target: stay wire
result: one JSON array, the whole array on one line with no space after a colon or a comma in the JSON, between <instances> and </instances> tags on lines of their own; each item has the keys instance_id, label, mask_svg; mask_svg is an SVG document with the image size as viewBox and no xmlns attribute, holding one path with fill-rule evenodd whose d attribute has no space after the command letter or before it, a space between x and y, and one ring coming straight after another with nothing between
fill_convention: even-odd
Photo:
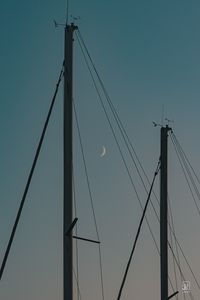
<instances>
[{"instance_id":1,"label":"stay wire","mask_svg":"<svg viewBox=\"0 0 200 300\"><path fill-rule=\"evenodd\" d=\"M190 167L191 168L193 169L190 163L188 165L188 160L186 160L184 153L181 147L180 146L180 145L175 137L174 135L173 137L176 145L181 158L184 165L185 169L187 173L191 183L193 187L197 197L200 202L200 193L194 180L192 175L190 171ZM197 176L196 179L198 178Z\"/></svg>"},{"instance_id":2,"label":"stay wire","mask_svg":"<svg viewBox=\"0 0 200 300\"><path fill-rule=\"evenodd\" d=\"M169 196L168 194L169 211L170 216L171 220L171 224L169 223L170 232L173 236L175 245L177 260L178 266L178 271L180 268L181 272L179 270L181 281L181 282L183 281L182 274L181 266L180 261L179 253L178 248L178 244L176 238L174 222L173 217L172 209L171 204L171 200ZM184 300L185 300L185 294L182 296L184 296ZM173 259L174 260L175 260L174 256ZM176 296L179 297L179 295Z\"/></svg>"},{"instance_id":3,"label":"stay wire","mask_svg":"<svg viewBox=\"0 0 200 300\"><path fill-rule=\"evenodd\" d=\"M181 272L179 270L181 281L182 284L183 280L181 267L179 253L178 248L177 241L175 237L176 237L174 223L173 219L173 215L171 205L171 201L169 197L168 195L169 203L169 209L171 217L171 226L173 230L174 234L174 239L176 252L177 260L179 266L178 271L180 268ZM185 293L183 294L184 300L186 299L185 297ZM172 230L169 231L172 233ZM179 295L176 296L179 298Z\"/></svg>"},{"instance_id":4,"label":"stay wire","mask_svg":"<svg viewBox=\"0 0 200 300\"><path fill-rule=\"evenodd\" d=\"M78 293L78 298L80 298L80 300L82 300L83 299L81 293L78 279L75 272L74 268L73 267L73 271L75 279L77 283Z\"/></svg>"},{"instance_id":5,"label":"stay wire","mask_svg":"<svg viewBox=\"0 0 200 300\"><path fill-rule=\"evenodd\" d=\"M88 189L91 205L94 220L95 228L96 232L98 241L100 242L99 234L98 229L96 217L94 206L93 198L91 190L89 178L86 161L84 151L82 140L79 123L78 120L77 112L74 100L73 101L73 106L75 117L78 133L81 150L83 161L86 177L86 178ZM104 292L103 275L102 258L100 244L99 245L98 249L99 251L99 255L100 269L101 283L102 295L102 299L104 300Z\"/></svg>"},{"instance_id":6,"label":"stay wire","mask_svg":"<svg viewBox=\"0 0 200 300\"><path fill-rule=\"evenodd\" d=\"M149 193L147 199L142 215L137 232L134 242L132 250L126 267L122 282L118 295L117 300L120 300L123 288L127 277L128 271L129 270L132 259L136 246L139 236L144 219L148 205L150 198L151 194L155 179L159 171L160 167L160 162L159 160L158 165L154 174L153 180L151 185Z\"/></svg>"},{"instance_id":7,"label":"stay wire","mask_svg":"<svg viewBox=\"0 0 200 300\"><path fill-rule=\"evenodd\" d=\"M44 126L42 132L36 152L34 158L29 174L25 188L21 201L17 214L14 224L7 247L5 253L1 267L0 272L0 279L1 281L2 277L4 270L10 251L16 231L21 215L24 205L26 198L30 185L34 172L40 152L43 142L50 118L54 105L58 91L64 72L64 61L62 67L56 86L56 87L50 106Z\"/></svg>"},{"instance_id":8,"label":"stay wire","mask_svg":"<svg viewBox=\"0 0 200 300\"><path fill-rule=\"evenodd\" d=\"M82 46L80 43L79 38L78 41L81 48L86 63L92 79L94 85L96 90L99 97L99 99L106 117L107 120L115 141L117 145L117 147L120 153L120 157L121 156L127 172L130 179L135 192L138 199L139 199L139 195L133 182L132 177L130 173L129 169L126 162L117 138L116 134L112 125L109 117L104 104L96 83L94 77L92 73L89 65L85 56L85 52L84 54Z\"/></svg>"},{"instance_id":9,"label":"stay wire","mask_svg":"<svg viewBox=\"0 0 200 300\"><path fill-rule=\"evenodd\" d=\"M105 95L105 93L107 94L107 98L109 98L102 81L93 62L88 50L81 35L79 30L78 29L78 33L80 37L81 41L88 56L95 72L99 80L101 85ZM80 45L80 42L77 35L77 38L80 46L85 60L90 73L94 84L100 99L102 103L103 101L98 90L97 85L94 79L94 77L87 61L85 54L83 50L82 45ZM130 140L125 130L125 128L124 131L124 132L127 137L127 141L128 140L140 166L145 176L149 183L151 183L150 182L143 167L142 166ZM156 246L156 248L160 256L160 254L159 249L157 245L157 243L152 232L149 224L147 220L146 219L148 227L151 233L151 235L153 239ZM180 248L182 255L183 253L184 258L186 261L187 264L188 262L180 245L180 243L178 243L179 248ZM160 222L158 215L155 209L155 207L153 207L155 213L158 221ZM154 195L159 205L159 203L158 199L155 193L153 192ZM178 242L176 235L173 232L174 237L176 240ZM108 116L106 111L104 110L104 111L107 117ZM110 99L110 103L112 104L114 110L114 107ZM104 106L105 107L103 103L102 105L104 109ZM121 125L124 129L122 122ZM118 116L118 120L121 122L119 118ZM116 109L115 111L116 112L115 114L117 115ZM110 123L108 119L109 124L110 126ZM171 226L170 229L171 230L172 230ZM169 280L170 282L170 277Z\"/></svg>"},{"instance_id":10,"label":"stay wire","mask_svg":"<svg viewBox=\"0 0 200 300\"><path fill-rule=\"evenodd\" d=\"M129 138L127 134L121 121L120 120L118 115L110 99L110 102L113 107L114 113L115 113L118 120L122 129L123 130L126 137L133 151L140 166L148 182L149 184L150 182L146 173L143 167L142 166L140 161L137 155ZM150 199L151 206L152 204L153 209L158 221L160 222L158 215L152 201ZM183 256L191 271L192 271L191 267L189 264L183 251L181 247L181 251ZM144 183L143 179L142 179L135 162L134 163L135 165L142 182L143 185L146 191L148 191L147 190ZM176 249L177 247L177 237L176 236L174 231L174 237L176 245ZM154 191L152 191L156 199L158 204L159 204L159 201ZM171 224L168 224L170 229L170 234L172 233L172 229L170 225ZM175 278L176 276L176 272L174 269L175 273ZM132 154L130 154L132 158L133 158ZM180 244L178 244L179 248L180 246ZM180 262L179 264L179 269L180 267ZM177 253L178 253L178 249L177 249ZM173 259L174 261L174 256ZM176 281L177 283L177 278ZM185 299L185 294L184 297ZM193 274L194 276L194 273ZM178 295L177 296L178 298Z\"/></svg>"},{"instance_id":11,"label":"stay wire","mask_svg":"<svg viewBox=\"0 0 200 300\"><path fill-rule=\"evenodd\" d=\"M77 113L77 112L74 100L73 101L73 106L75 117L76 124L77 126L78 134L81 150L81 152L83 160L84 168L86 176L87 185L90 199L91 203L91 205L94 221L96 233L98 241L100 241L98 229L97 223L96 216L94 208L93 198L91 190L89 178L87 166L85 156L82 140L80 129Z\"/></svg>"},{"instance_id":12,"label":"stay wire","mask_svg":"<svg viewBox=\"0 0 200 300\"><path fill-rule=\"evenodd\" d=\"M183 172L185 178L191 194L192 198L194 202L199 215L200 217L200 210L199 208L193 192L189 181L186 173L188 171L184 169L183 163L181 159L181 157L176 145L175 140L174 142L173 137L174 136L170 135L171 140L174 147L175 151L177 155L177 157L181 166L181 168Z\"/></svg>"},{"instance_id":13,"label":"stay wire","mask_svg":"<svg viewBox=\"0 0 200 300\"><path fill-rule=\"evenodd\" d=\"M174 234L173 229L172 232L174 236L174 237L176 240L178 246L185 261L193 277L193 278L195 281L199 289L200 289L200 286L197 280L196 276L193 271L191 267L189 262L188 261L188 260L185 255L183 251L182 246L181 246L179 241L177 240L175 235ZM178 267L178 264L177 265Z\"/></svg>"},{"instance_id":14,"label":"stay wire","mask_svg":"<svg viewBox=\"0 0 200 300\"><path fill-rule=\"evenodd\" d=\"M197 180L199 180L190 163L186 157L178 141L177 142L177 138L173 135L174 140L176 145L181 158L184 165L186 171L193 187L195 191L197 197L200 201L200 194L194 179L190 170L190 167Z\"/></svg>"},{"instance_id":15,"label":"stay wire","mask_svg":"<svg viewBox=\"0 0 200 300\"><path fill-rule=\"evenodd\" d=\"M194 273L190 264L188 260L185 255L182 247L176 236L174 228L171 228L171 226L169 223L170 230L172 233L176 242L176 244L180 250L183 257L192 275L192 276L196 283L199 289L200 289L200 285L195 274ZM174 148L176 152L177 156L181 166L186 180L190 189L191 193L193 197L193 199L197 207L197 203L196 202L191 188L183 166L180 158L178 154L178 150L176 148L175 144L172 139L171 135L170 133L170 137L174 146ZM178 263L177 265L180 269L180 261L178 253L178 248L177 251ZM173 221L173 218L172 219Z\"/></svg>"},{"instance_id":16,"label":"stay wire","mask_svg":"<svg viewBox=\"0 0 200 300\"><path fill-rule=\"evenodd\" d=\"M105 96L111 110L115 119L119 129L125 142L126 146L133 161L139 176L145 189L148 195L148 191L141 176L139 172L139 170L128 145L128 142L134 154L139 165L145 176L148 181L148 182L150 186L150 181L149 181L144 169L134 148L128 136L124 126L116 110L112 101L99 74L94 63L88 50L86 46L82 36L80 32L80 30L78 30L78 31L81 41L88 56L95 73L100 83L100 84Z\"/></svg>"},{"instance_id":17,"label":"stay wire","mask_svg":"<svg viewBox=\"0 0 200 300\"><path fill-rule=\"evenodd\" d=\"M77 238L75 242L76 248L76 269L77 277L76 275L77 279L77 288L79 291L79 261L78 244L78 240ZM77 208L76 197L75 180L74 167L72 168L73 174L73 193L74 205L74 209L75 217L77 217ZM76 222L75 228L76 236L78 236L78 225ZM80 293L77 293L78 297L77 295L78 300L80 299Z\"/></svg>"},{"instance_id":18,"label":"stay wire","mask_svg":"<svg viewBox=\"0 0 200 300\"><path fill-rule=\"evenodd\" d=\"M140 161L137 155L129 138L118 116L118 119L121 124L123 130L132 149L143 172L149 184L150 182L146 173L143 167L142 166ZM173 232L170 224L168 224L170 229L170 233L173 233L176 246L177 256L178 254L178 246L181 250L181 252L184 258L190 269L192 269L191 268L187 260L182 248L181 247L179 243L177 248L177 239L174 228L173 227ZM159 218L154 206L153 207L153 209L157 218L158 221L160 222ZM152 191L156 199L158 204L159 204L159 201L154 191ZM180 261L178 257L179 267L180 269ZM153 204L151 200L150 201L152 205L154 205ZM185 299L185 295L184 293L184 297ZM117 114L116 110L115 113ZM192 166L191 167L192 169ZM173 219L172 220L173 222ZM177 296L178 298L178 295Z\"/></svg>"},{"instance_id":19,"label":"stay wire","mask_svg":"<svg viewBox=\"0 0 200 300\"><path fill-rule=\"evenodd\" d=\"M177 276L176 271L176 267L175 260L174 256L172 256L173 264L174 275L175 281L176 291L178 291ZM172 247L173 253L174 251L174 244L171 230L169 230L170 236L170 240ZM170 229L170 222L172 223L171 215L172 214L168 213L168 225ZM168 199L168 212L172 211L171 210L170 202L169 200L169 196ZM178 295L177 293L176 298L178 300Z\"/></svg>"},{"instance_id":20,"label":"stay wire","mask_svg":"<svg viewBox=\"0 0 200 300\"><path fill-rule=\"evenodd\" d=\"M180 163L186 180L188 185L191 192L192 197L196 205L198 212L200 213L198 209L198 207L192 191L190 185L190 184L187 177L183 166L179 156L178 154L178 150L177 150L173 140L173 138L171 139L174 146L174 148L176 152L179 162ZM199 284L195 275L185 255L182 250L182 247L180 247L180 243L178 241L177 239L177 241L179 248L180 249L183 256L190 270L197 285L200 290L200 284ZM171 138L171 135L170 136Z\"/></svg>"},{"instance_id":21,"label":"stay wire","mask_svg":"<svg viewBox=\"0 0 200 300\"><path fill-rule=\"evenodd\" d=\"M103 101L103 100L99 91L95 80L91 70L85 54L82 46L79 39L78 35L77 34L77 39L82 53L86 64L88 68L90 74L95 88L97 93L102 107L113 136L121 157L126 170L132 186L135 192L137 198L139 202L141 208L143 211L143 206L137 191L133 181L128 167L123 154L120 146L118 141L113 127L110 120L104 104ZM159 254L159 249L155 238L147 218L145 216L145 219L155 245L158 252Z\"/></svg>"},{"instance_id":22,"label":"stay wire","mask_svg":"<svg viewBox=\"0 0 200 300\"><path fill-rule=\"evenodd\" d=\"M178 249L179 248L183 257L191 272L194 279L195 280L196 278L188 261L183 251L182 247L179 242L176 236L175 231L173 219L172 210L170 209L171 210L170 215L171 213L172 226L168 221L168 225L170 229L170 231L173 235L175 242L177 255L177 259L176 257L173 250L171 251L174 259L175 259L176 264L179 270L181 279L182 281L184 280L184 276L182 271L180 261ZM172 248L169 242L168 240L168 246ZM185 293L184 295L184 300L185 298ZM169 200L169 195L168 198Z\"/></svg>"},{"instance_id":23,"label":"stay wire","mask_svg":"<svg viewBox=\"0 0 200 300\"><path fill-rule=\"evenodd\" d=\"M145 190L148 196L148 190L140 173L139 169L131 151L130 146L132 150L140 167L143 172L143 173L148 181L148 182L150 186L150 181L149 181L144 169L134 148L130 140L123 124L119 117L119 116L112 102L103 82L97 70L89 52L86 46L79 30L78 29L78 33L80 37L81 41L88 56L91 64L98 79L107 101L115 120L120 131L130 156L133 162L139 177ZM151 199L150 198L150 202L155 214L156 214L157 218L159 218L154 205ZM92 72L90 71L91 77L92 75L93 82L95 81ZM95 82L95 87L97 90L97 86ZM88 62L87 64L87 65L90 70ZM153 191L154 196L156 197L155 193ZM98 95L100 95L99 91L98 90ZM157 201L159 205L159 201L157 199ZM101 103L103 102L101 99Z\"/></svg>"},{"instance_id":24,"label":"stay wire","mask_svg":"<svg viewBox=\"0 0 200 300\"><path fill-rule=\"evenodd\" d=\"M186 280L179 265L176 257L173 251L170 243L168 241L169 249L171 250L172 254L175 259L177 265L181 274L181 276L184 280L185 282ZM194 300L194 298L191 292L190 291L189 295L191 299L192 300Z\"/></svg>"},{"instance_id":25,"label":"stay wire","mask_svg":"<svg viewBox=\"0 0 200 300\"><path fill-rule=\"evenodd\" d=\"M133 181L128 168L126 164L125 160L118 142L113 128L111 123L104 105L103 102L101 95L99 91L95 80L91 70L85 54L82 46L79 39L78 35L76 34L79 45L83 55L85 61L92 79L93 83L98 95L101 104L105 114L111 130L118 148L124 164L134 189L141 208L143 211L143 207L140 199L135 188ZM160 257L160 252L156 240L152 231L149 222L145 215L145 219L149 230L153 240L156 248L159 255ZM174 290L170 277L168 276L169 281L173 291L175 291ZM83 39L80 40L83 42L86 53L90 54L89 53L84 43ZM160 222L159 219L158 215L154 209L154 211L155 213L159 222ZM93 61L92 63L95 68ZM78 30L79 34L81 33ZM147 180L148 178L146 174ZM156 196L154 192L155 198ZM150 183L149 179L148 182ZM145 173L144 169L143 170Z\"/></svg>"},{"instance_id":26,"label":"stay wire","mask_svg":"<svg viewBox=\"0 0 200 300\"><path fill-rule=\"evenodd\" d=\"M175 134L173 133L175 132L172 133L175 140L177 144L181 150L181 151L183 154L185 158L193 173L195 177L199 184L200 184L200 180L190 162L182 147Z\"/></svg>"}]
</instances>

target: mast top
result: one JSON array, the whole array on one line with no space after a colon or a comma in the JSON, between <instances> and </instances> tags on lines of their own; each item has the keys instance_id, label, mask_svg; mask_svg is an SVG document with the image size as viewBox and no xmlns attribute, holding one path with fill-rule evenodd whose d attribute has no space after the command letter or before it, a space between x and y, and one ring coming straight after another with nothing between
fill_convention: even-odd
<instances>
[{"instance_id":1,"label":"mast top","mask_svg":"<svg viewBox=\"0 0 200 300\"><path fill-rule=\"evenodd\" d=\"M164 126L153 121L152 122L154 126L154 127L158 127L157 126L161 128L161 129L165 129L165 130L173 132L171 131L173 131L171 127L170 128L168 124L167 124Z\"/></svg>"},{"instance_id":2,"label":"mast top","mask_svg":"<svg viewBox=\"0 0 200 300\"><path fill-rule=\"evenodd\" d=\"M74 31L78 29L78 26L74 24L74 23L73 21L70 25L66 24L65 28L68 29L70 28L73 32Z\"/></svg>"},{"instance_id":3,"label":"mast top","mask_svg":"<svg viewBox=\"0 0 200 300\"><path fill-rule=\"evenodd\" d=\"M168 123L166 126L161 126L161 128L163 128L167 130L168 131L172 131L172 129L173 128L169 127Z\"/></svg>"}]
</instances>

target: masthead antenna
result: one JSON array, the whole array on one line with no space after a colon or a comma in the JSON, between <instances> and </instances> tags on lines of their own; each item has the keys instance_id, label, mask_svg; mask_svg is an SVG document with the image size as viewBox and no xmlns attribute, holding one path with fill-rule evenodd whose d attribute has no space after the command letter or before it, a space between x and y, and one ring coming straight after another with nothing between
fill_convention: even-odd
<instances>
[{"instance_id":1,"label":"masthead antenna","mask_svg":"<svg viewBox=\"0 0 200 300\"><path fill-rule=\"evenodd\" d=\"M174 123L174 120L166 118L165 119L167 122L169 126L170 123Z\"/></svg>"},{"instance_id":2,"label":"masthead antenna","mask_svg":"<svg viewBox=\"0 0 200 300\"><path fill-rule=\"evenodd\" d=\"M66 14L66 25L68 25L69 13L69 0L67 0Z\"/></svg>"},{"instance_id":3,"label":"masthead antenna","mask_svg":"<svg viewBox=\"0 0 200 300\"><path fill-rule=\"evenodd\" d=\"M162 108L161 119L161 123L163 127L164 124L164 104L162 104Z\"/></svg>"}]
</instances>

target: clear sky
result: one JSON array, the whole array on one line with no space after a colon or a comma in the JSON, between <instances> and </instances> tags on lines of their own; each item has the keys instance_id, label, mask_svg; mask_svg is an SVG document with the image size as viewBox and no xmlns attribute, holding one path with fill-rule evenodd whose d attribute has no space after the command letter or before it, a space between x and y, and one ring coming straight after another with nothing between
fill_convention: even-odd
<instances>
[{"instance_id":1,"label":"clear sky","mask_svg":"<svg viewBox=\"0 0 200 300\"><path fill-rule=\"evenodd\" d=\"M163 111L165 117L174 120L173 127L176 134L198 173L200 162L199 154L200 68L200 1L175 0L95 1L85 1L75 0L70 2L69 10L72 15L81 17L78 25L111 97L148 175L152 178L159 156L159 128L153 128L152 121L161 122ZM0 186L1 191L0 204L0 262L3 255L22 195L38 141L63 60L64 31L62 27L54 28L53 20L64 24L66 13L66 1L10 0L1 2L0 17L0 35L1 39L0 56L0 149L1 157ZM62 176L62 87L61 87L42 150L2 281L0 283L0 300L62 300ZM75 39L75 50L74 95L76 101L96 211L102 245L102 250L105 290L105 300L116 299L120 283L141 215L141 210L129 181L105 118L95 93ZM170 144L170 170L169 189L178 237L199 280L200 261L199 256L199 232L200 220L187 189L174 152ZM123 299L151 300L160 299L159 259L146 224L144 224L134 259L123 295ZM96 246L79 242L80 284L82 299L101 299L98 264L98 254ZM75 131L75 174L80 236L96 238L80 152ZM151 208L147 215L159 243L159 228ZM197 300L199 294L194 281L186 266L182 260L186 279L191 281L192 291ZM142 189L133 167L129 160L129 165L140 194L142 203L146 201L146 195ZM107 154L100 159L103 144L107 150ZM158 191L159 183L158 177L155 190ZM182 300L181 284L179 280L179 288Z\"/></svg>"}]
</instances>

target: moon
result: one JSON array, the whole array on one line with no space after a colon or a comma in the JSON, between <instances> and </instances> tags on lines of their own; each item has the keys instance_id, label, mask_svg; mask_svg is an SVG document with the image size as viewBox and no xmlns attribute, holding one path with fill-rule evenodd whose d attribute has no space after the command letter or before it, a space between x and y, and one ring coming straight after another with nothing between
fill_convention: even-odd
<instances>
[{"instance_id":1,"label":"moon","mask_svg":"<svg viewBox=\"0 0 200 300\"><path fill-rule=\"evenodd\" d=\"M102 148L102 153L101 151L100 157L101 157L105 156L106 152L106 149L104 145Z\"/></svg>"}]
</instances>

